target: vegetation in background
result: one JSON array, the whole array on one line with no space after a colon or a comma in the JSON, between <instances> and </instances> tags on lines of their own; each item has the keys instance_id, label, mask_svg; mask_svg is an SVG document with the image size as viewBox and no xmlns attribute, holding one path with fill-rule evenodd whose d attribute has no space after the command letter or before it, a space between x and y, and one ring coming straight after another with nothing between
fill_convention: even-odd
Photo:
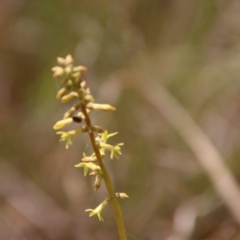
<instances>
[{"instance_id":1,"label":"vegetation in background","mask_svg":"<svg viewBox=\"0 0 240 240\"><path fill-rule=\"evenodd\" d=\"M162 239L167 240L184 235L188 240L240 239L240 234L236 222L198 162L182 135L165 117L173 110L165 107L165 112L158 109L148 101L151 94L143 95L139 90L154 83L172 96L213 144L223 160L222 162L238 182L240 178L240 126L239 122L240 112L239 104L240 100L240 53L240 19L239 0L209 0L193 1L161 0L145 1L141 0L119 1L75 1L37 1L24 0L20 1L1 1L0 42L0 177L0 235L2 239L74 240L91 239L117 239L114 218L111 211L104 210L104 224L90 217L82 210L99 205L108 194L104 187L99 188L98 194L92 194L91 179L85 178L73 166L80 162L83 151L88 156L92 154L91 144L86 134L74 139L74 143L68 151L58 142L61 135L55 135L51 127L68 109L68 104L61 105L53 99L59 86L50 77L49 66L53 66L56 56L72 53L76 61L88 67L89 71L84 74L92 93L99 102L106 102L116 107L117 111L112 114L102 114L98 111L92 111L91 120L108 129L110 133L118 131L119 139L124 139L123 155L125 161L115 161L107 167L116 189L123 189L132 196L126 201L122 201L121 207L124 214L127 238L131 240Z\"/></svg>"}]
</instances>

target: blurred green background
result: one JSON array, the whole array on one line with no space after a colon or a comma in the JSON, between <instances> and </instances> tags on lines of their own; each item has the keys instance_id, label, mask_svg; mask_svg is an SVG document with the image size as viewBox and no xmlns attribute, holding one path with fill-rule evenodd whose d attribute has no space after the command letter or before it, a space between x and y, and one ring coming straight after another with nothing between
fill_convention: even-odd
<instances>
[{"instance_id":1,"label":"blurred green background","mask_svg":"<svg viewBox=\"0 0 240 240\"><path fill-rule=\"evenodd\" d=\"M51 68L56 65L56 57L72 54L76 62L89 68L85 77L97 102L110 103L116 107L117 111L113 113L95 113L93 122L113 132L120 132L112 141L125 143L121 159L113 162L105 159L117 192L125 192L130 196L130 200L120 201L129 240L211 240L233 240L240 239L239 228L212 186L208 178L199 166L195 157L181 136L164 118L164 111L160 114L134 86L150 84L150 80L156 82L169 92L191 116L206 134L216 147L237 181L240 180L239 144L240 110L240 2L236 0L145 0L100 1L60 0L56 1L32 0L1 0L0 8L0 240L7 240L83 240L118 239L114 217L110 206L103 212L104 222L98 222L97 217L89 218L84 210L98 205L107 195L104 185L96 194L92 187L92 179L83 177L82 170L74 168L74 164L79 163L83 151L91 153L91 144L86 136L76 138L72 147L67 151L52 128L55 122L61 119L67 108L61 104L55 98L59 85L52 77Z\"/></svg>"}]
</instances>

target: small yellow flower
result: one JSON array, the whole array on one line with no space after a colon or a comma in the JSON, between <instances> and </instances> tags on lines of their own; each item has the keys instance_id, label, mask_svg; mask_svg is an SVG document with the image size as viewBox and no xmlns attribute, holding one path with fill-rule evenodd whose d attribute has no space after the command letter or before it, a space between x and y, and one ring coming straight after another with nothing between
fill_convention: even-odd
<instances>
[{"instance_id":1,"label":"small yellow flower","mask_svg":"<svg viewBox=\"0 0 240 240\"><path fill-rule=\"evenodd\" d=\"M118 160L118 156L122 154L121 151L120 145L121 146L125 145L123 144L125 143L120 143L116 145L116 147L115 145L111 151L110 158L110 159L117 158Z\"/></svg>"},{"instance_id":2,"label":"small yellow flower","mask_svg":"<svg viewBox=\"0 0 240 240\"><path fill-rule=\"evenodd\" d=\"M74 166L77 167L83 167L84 169L84 176L86 176L90 168L93 172L100 173L101 173L101 168L95 164L91 162L82 162Z\"/></svg>"},{"instance_id":3,"label":"small yellow flower","mask_svg":"<svg viewBox=\"0 0 240 240\"><path fill-rule=\"evenodd\" d=\"M105 143L106 143L109 138L114 136L119 133L117 132L109 134L108 135L108 131L106 130L102 133L98 135L101 137L101 141Z\"/></svg>"},{"instance_id":4,"label":"small yellow flower","mask_svg":"<svg viewBox=\"0 0 240 240\"><path fill-rule=\"evenodd\" d=\"M123 144L125 143L120 143L115 146L109 144L103 143L100 142L100 147L105 150L107 150L111 152L110 157L110 159L117 158L118 160L118 155L121 155L121 146L125 145Z\"/></svg>"},{"instance_id":5,"label":"small yellow flower","mask_svg":"<svg viewBox=\"0 0 240 240\"><path fill-rule=\"evenodd\" d=\"M76 130L73 130L68 132L60 131L59 131L55 133L61 135L60 141L66 141L66 146L67 150L72 143L72 137L80 133L86 132L87 131L86 126L82 126L82 127Z\"/></svg>"},{"instance_id":6,"label":"small yellow flower","mask_svg":"<svg viewBox=\"0 0 240 240\"><path fill-rule=\"evenodd\" d=\"M104 220L101 215L102 210L105 208L110 201L110 199L108 198L104 200L97 208L93 209L88 209L84 211L86 212L90 212L89 215L89 217L91 217L95 215L97 215L99 220L100 221L104 221Z\"/></svg>"},{"instance_id":7,"label":"small yellow flower","mask_svg":"<svg viewBox=\"0 0 240 240\"><path fill-rule=\"evenodd\" d=\"M83 155L82 161L85 162L97 162L97 158L96 157L94 152L91 156L87 156L84 152Z\"/></svg>"}]
</instances>

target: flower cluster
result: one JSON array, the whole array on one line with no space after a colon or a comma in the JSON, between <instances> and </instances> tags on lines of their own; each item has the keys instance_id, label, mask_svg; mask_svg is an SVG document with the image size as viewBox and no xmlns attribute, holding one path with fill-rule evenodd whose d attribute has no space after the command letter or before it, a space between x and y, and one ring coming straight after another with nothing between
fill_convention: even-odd
<instances>
[{"instance_id":1,"label":"flower cluster","mask_svg":"<svg viewBox=\"0 0 240 240\"><path fill-rule=\"evenodd\" d=\"M100 168L97 164L92 162L97 162L97 158L94 152L89 157L84 152L83 155L82 162L74 166L76 167L80 167L84 168L84 176L86 176L89 170L93 171L88 175L95 176L94 189L97 190L100 188L101 184L102 177L102 173ZM118 158L118 155L121 155L120 147L124 144L120 143L114 146L114 145L107 144L107 139L117 134L117 133L110 134L109 135L107 131L102 132L104 133L99 133L97 137L95 138L96 146L98 146L100 153L102 158L104 158L106 150L110 152L110 157L111 159L116 158Z\"/></svg>"},{"instance_id":2,"label":"flower cluster","mask_svg":"<svg viewBox=\"0 0 240 240\"><path fill-rule=\"evenodd\" d=\"M66 111L62 119L56 123L53 127L57 134L60 135L60 141L65 141L67 149L72 143L72 138L77 135L83 133L88 133L93 142L92 143L94 151L89 157L84 152L83 155L82 162L74 166L76 167L83 168L84 172L84 176L90 175L95 177L94 188L96 191L100 188L102 180L107 181L105 170L99 166L103 166L103 162L102 162L106 152L110 153L110 159L118 158L121 153L121 147L124 143L120 143L116 145L112 145L107 142L109 138L117 134L115 133L110 134L105 130L98 126L92 125L89 115L93 110L114 111L114 107L108 104L103 104L95 103L93 96L91 94L90 89L86 87L86 82L82 78L83 72L87 70L84 66L74 66L74 61L71 55L69 55L65 58L57 58L59 66L52 67L53 77L59 79L62 87L58 92L56 98L61 100L62 103L74 102L71 108ZM95 209L88 209L85 211L91 211L89 217L97 215L100 221L102 221L101 212L113 197L125 199L129 197L124 193L115 193L115 195L107 198ZM69 131L61 131L65 127L73 123L77 123L82 124L77 129Z\"/></svg>"}]
</instances>

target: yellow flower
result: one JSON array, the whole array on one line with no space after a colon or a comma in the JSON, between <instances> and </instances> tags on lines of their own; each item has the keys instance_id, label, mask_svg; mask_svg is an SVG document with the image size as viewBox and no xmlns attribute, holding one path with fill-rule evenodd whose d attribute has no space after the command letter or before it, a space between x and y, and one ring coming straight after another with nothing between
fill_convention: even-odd
<instances>
[{"instance_id":1,"label":"yellow flower","mask_svg":"<svg viewBox=\"0 0 240 240\"><path fill-rule=\"evenodd\" d=\"M108 131L106 129L103 133L99 134L100 137L102 142L106 143L108 139L109 138L115 136L118 132L113 133L109 134L108 135Z\"/></svg>"},{"instance_id":2,"label":"yellow flower","mask_svg":"<svg viewBox=\"0 0 240 240\"><path fill-rule=\"evenodd\" d=\"M93 172L100 173L101 173L101 168L95 164L90 162L82 162L74 166L77 167L83 167L84 169L84 176L86 176L90 168Z\"/></svg>"},{"instance_id":3,"label":"yellow flower","mask_svg":"<svg viewBox=\"0 0 240 240\"><path fill-rule=\"evenodd\" d=\"M80 133L86 132L87 130L86 126L82 126L82 127L76 130L68 131L70 132L59 131L55 134L57 134L61 135L60 141L66 141L66 148L68 149L69 147L72 143L72 137Z\"/></svg>"},{"instance_id":4,"label":"yellow flower","mask_svg":"<svg viewBox=\"0 0 240 240\"><path fill-rule=\"evenodd\" d=\"M93 209L88 209L84 211L86 212L90 212L89 215L89 217L91 217L95 215L97 215L99 220L100 221L104 221L104 220L101 215L102 210L105 208L110 201L110 199L108 198L104 200L97 208Z\"/></svg>"},{"instance_id":5,"label":"yellow flower","mask_svg":"<svg viewBox=\"0 0 240 240\"><path fill-rule=\"evenodd\" d=\"M96 157L94 152L91 156L87 156L84 152L83 155L82 161L85 162L97 162L97 158Z\"/></svg>"},{"instance_id":6,"label":"yellow flower","mask_svg":"<svg viewBox=\"0 0 240 240\"><path fill-rule=\"evenodd\" d=\"M110 158L110 159L117 158L118 160L118 155L119 155L123 154L121 153L121 149L120 146L124 145L124 143L120 143L116 145L116 147L115 145L111 151Z\"/></svg>"},{"instance_id":7,"label":"yellow flower","mask_svg":"<svg viewBox=\"0 0 240 240\"><path fill-rule=\"evenodd\" d=\"M107 150L111 152L110 157L110 159L117 158L118 160L118 155L121 155L121 146L125 145L123 144L125 143L120 143L115 146L109 144L103 143L100 142L100 145L101 149Z\"/></svg>"}]
</instances>

